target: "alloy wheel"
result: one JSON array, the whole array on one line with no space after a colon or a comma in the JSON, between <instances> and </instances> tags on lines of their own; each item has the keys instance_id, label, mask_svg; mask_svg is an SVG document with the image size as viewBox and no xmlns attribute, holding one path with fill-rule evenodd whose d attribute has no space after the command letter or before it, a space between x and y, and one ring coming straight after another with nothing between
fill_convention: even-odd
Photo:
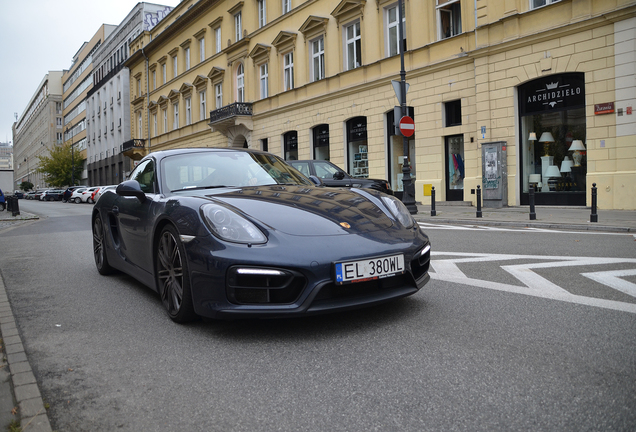
<instances>
[{"instance_id":1,"label":"alloy wheel","mask_svg":"<svg viewBox=\"0 0 636 432\"><path fill-rule=\"evenodd\" d=\"M162 301L170 316L174 317L179 313L183 300L184 288L184 275L183 262L179 245L173 234L169 230L165 230L161 236L157 252L157 267L159 288Z\"/></svg>"}]
</instances>

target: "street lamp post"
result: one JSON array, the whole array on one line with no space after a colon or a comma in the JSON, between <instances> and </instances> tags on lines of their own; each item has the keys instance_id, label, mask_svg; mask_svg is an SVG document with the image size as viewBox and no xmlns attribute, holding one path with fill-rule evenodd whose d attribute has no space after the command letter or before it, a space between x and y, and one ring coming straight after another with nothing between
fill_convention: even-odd
<instances>
[{"instance_id":1,"label":"street lamp post","mask_svg":"<svg viewBox=\"0 0 636 432\"><path fill-rule=\"evenodd\" d=\"M403 152L404 156L403 165L403 192L402 201L406 206L411 214L417 214L417 207L415 203L415 191L411 176L411 170L409 162L409 148L408 137L403 135ZM404 63L403 26L403 0L398 0L398 7L399 12L398 25L399 32L398 41L398 45L400 49L401 64L400 79L401 109L401 117L407 116L406 92L405 67Z\"/></svg>"}]
</instances>

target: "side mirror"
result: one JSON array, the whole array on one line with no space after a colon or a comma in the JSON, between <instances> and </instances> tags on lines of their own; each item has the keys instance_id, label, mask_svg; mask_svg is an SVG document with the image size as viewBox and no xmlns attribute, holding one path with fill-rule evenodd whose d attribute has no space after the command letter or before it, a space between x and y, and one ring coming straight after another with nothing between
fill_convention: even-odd
<instances>
[{"instance_id":1,"label":"side mirror","mask_svg":"<svg viewBox=\"0 0 636 432\"><path fill-rule=\"evenodd\" d=\"M129 196L136 197L141 203L145 202L147 198L145 194L141 189L140 184L135 180L128 180L119 184L116 189L116 194L122 196Z\"/></svg>"},{"instance_id":2,"label":"side mirror","mask_svg":"<svg viewBox=\"0 0 636 432\"><path fill-rule=\"evenodd\" d=\"M345 176L344 172L340 171L339 171L335 173L334 172L333 179L336 180L342 180L346 177Z\"/></svg>"},{"instance_id":3,"label":"side mirror","mask_svg":"<svg viewBox=\"0 0 636 432\"><path fill-rule=\"evenodd\" d=\"M323 186L323 184L322 180L318 177L314 175L310 175L308 178L317 186Z\"/></svg>"}]
</instances>

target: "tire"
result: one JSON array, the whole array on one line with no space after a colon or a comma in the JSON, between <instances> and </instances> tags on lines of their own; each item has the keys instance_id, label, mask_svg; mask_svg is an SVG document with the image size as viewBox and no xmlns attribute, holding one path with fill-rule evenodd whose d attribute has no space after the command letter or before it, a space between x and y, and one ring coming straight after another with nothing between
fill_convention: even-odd
<instances>
[{"instance_id":1,"label":"tire","mask_svg":"<svg viewBox=\"0 0 636 432\"><path fill-rule=\"evenodd\" d=\"M77 197L74 199L74 201L76 204L80 204L81 202L81 198Z\"/></svg>"},{"instance_id":2,"label":"tire","mask_svg":"<svg viewBox=\"0 0 636 432\"><path fill-rule=\"evenodd\" d=\"M161 232L155 253L155 276L157 285L162 302L169 316L174 322L181 323L192 321L197 317L194 311L190 286L189 275L185 250L176 230L172 225L167 225Z\"/></svg>"},{"instance_id":3,"label":"tire","mask_svg":"<svg viewBox=\"0 0 636 432\"><path fill-rule=\"evenodd\" d=\"M88 198L87 201L87 203L92 204L94 204L94 200L92 198Z\"/></svg>"},{"instance_id":4,"label":"tire","mask_svg":"<svg viewBox=\"0 0 636 432\"><path fill-rule=\"evenodd\" d=\"M93 234L93 249L95 262L98 272L102 275L107 275L113 273L113 268L109 265L105 248L105 230L101 218L98 214L94 219L92 228Z\"/></svg>"}]
</instances>

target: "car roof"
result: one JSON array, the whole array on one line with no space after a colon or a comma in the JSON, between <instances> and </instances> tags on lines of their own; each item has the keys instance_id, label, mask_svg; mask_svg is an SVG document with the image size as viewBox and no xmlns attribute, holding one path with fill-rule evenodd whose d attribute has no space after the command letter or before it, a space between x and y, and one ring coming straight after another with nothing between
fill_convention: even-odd
<instances>
[{"instance_id":1,"label":"car roof","mask_svg":"<svg viewBox=\"0 0 636 432\"><path fill-rule=\"evenodd\" d=\"M198 148L186 148L162 150L153 152L144 157L140 162L147 159L152 158L160 160L166 157L191 153L206 152L225 152L229 153L236 152L242 152L254 154L273 154L265 151L253 149L233 148L200 147Z\"/></svg>"}]
</instances>

